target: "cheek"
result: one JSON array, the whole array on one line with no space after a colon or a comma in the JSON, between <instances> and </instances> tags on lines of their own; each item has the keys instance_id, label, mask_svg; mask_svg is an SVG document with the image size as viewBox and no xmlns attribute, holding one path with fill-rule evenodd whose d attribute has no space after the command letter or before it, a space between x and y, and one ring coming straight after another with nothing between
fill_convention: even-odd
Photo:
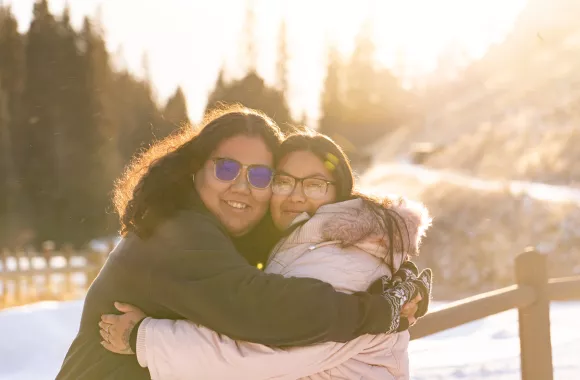
<instances>
[{"instance_id":1,"label":"cheek","mask_svg":"<svg viewBox=\"0 0 580 380\"><path fill-rule=\"evenodd\" d=\"M270 210L273 215L279 215L281 212L281 206L284 201L287 197L278 195L273 194L271 199L270 206Z\"/></svg>"},{"instance_id":2,"label":"cheek","mask_svg":"<svg viewBox=\"0 0 580 380\"><path fill-rule=\"evenodd\" d=\"M213 174L213 173L207 170L203 170L197 174L195 178L196 188L199 192L203 192L205 196L213 196L226 191L229 188L230 184L217 180Z\"/></svg>"},{"instance_id":3,"label":"cheek","mask_svg":"<svg viewBox=\"0 0 580 380\"><path fill-rule=\"evenodd\" d=\"M272 192L270 189L264 190L260 190L252 189L252 197L253 197L256 204L260 209L264 208L265 209L269 207L272 196Z\"/></svg>"},{"instance_id":4,"label":"cheek","mask_svg":"<svg viewBox=\"0 0 580 380\"><path fill-rule=\"evenodd\" d=\"M319 208L324 205L334 203L336 200L336 196L335 198L334 191L331 195L330 191L324 199L314 200L310 200L309 203L309 210L311 213L315 213L318 209Z\"/></svg>"}]
</instances>

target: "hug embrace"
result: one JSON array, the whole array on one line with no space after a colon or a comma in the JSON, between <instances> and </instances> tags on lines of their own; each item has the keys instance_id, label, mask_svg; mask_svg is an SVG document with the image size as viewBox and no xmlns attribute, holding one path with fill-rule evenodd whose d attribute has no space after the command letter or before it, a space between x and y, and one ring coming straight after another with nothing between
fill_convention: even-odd
<instances>
[{"instance_id":1,"label":"hug embrace","mask_svg":"<svg viewBox=\"0 0 580 380\"><path fill-rule=\"evenodd\" d=\"M209 113L199 130L187 127L159 142L134 159L116 185L114 200L120 217L122 237L87 293L78 334L69 349L56 379L326 379L409 379L408 353L409 335L407 328L427 313L431 292L431 270L419 272L410 259L418 253L420 242L432 221L423 205L400 197L378 197L358 192L350 163L341 148L329 138L315 132L298 131L285 137L272 119L255 110L235 106Z\"/></svg>"}]
</instances>

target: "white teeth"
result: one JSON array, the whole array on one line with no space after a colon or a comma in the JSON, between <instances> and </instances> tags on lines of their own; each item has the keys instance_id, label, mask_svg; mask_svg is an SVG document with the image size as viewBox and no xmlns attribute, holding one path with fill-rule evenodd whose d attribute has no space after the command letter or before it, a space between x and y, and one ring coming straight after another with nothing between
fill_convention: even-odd
<instances>
[{"instance_id":1,"label":"white teeth","mask_svg":"<svg viewBox=\"0 0 580 380\"><path fill-rule=\"evenodd\" d=\"M248 205L242 203L230 201L227 201L228 205L237 209L244 209L249 206L246 206Z\"/></svg>"}]
</instances>

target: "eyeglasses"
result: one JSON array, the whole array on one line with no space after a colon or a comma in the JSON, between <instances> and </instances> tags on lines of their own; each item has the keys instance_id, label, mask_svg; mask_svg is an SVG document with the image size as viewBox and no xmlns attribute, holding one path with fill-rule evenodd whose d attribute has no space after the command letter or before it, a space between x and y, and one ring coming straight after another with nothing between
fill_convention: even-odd
<instances>
[{"instance_id":1,"label":"eyeglasses","mask_svg":"<svg viewBox=\"0 0 580 380\"><path fill-rule=\"evenodd\" d=\"M318 178L298 178L285 174L276 174L273 179L272 188L273 193L277 195L290 195L295 189L298 183L302 183L302 188L305 196L312 199L319 199L324 197L327 193L329 185L334 185L334 182Z\"/></svg>"},{"instance_id":2,"label":"eyeglasses","mask_svg":"<svg viewBox=\"0 0 580 380\"><path fill-rule=\"evenodd\" d=\"M218 180L226 182L231 182L236 180L244 168L247 169L246 174L248 182L251 186L257 189L265 189L269 187L272 181L273 175L273 171L270 167L263 165L245 165L233 159L225 158L213 158L212 160L214 164L214 175Z\"/></svg>"}]
</instances>

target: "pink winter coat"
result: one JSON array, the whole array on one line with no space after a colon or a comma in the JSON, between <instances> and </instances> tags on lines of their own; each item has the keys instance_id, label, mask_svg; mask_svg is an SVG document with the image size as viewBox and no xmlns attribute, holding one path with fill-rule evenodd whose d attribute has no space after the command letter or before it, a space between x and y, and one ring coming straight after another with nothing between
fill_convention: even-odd
<instances>
[{"instance_id":1,"label":"pink winter coat","mask_svg":"<svg viewBox=\"0 0 580 380\"><path fill-rule=\"evenodd\" d=\"M408 331L387 335L365 335L346 343L330 342L303 347L280 349L253 343L236 341L188 321L162 320L146 318L138 330L137 357L141 366L149 368L152 379L250 379L366 379L370 380L409 379L409 373L407 349L409 341ZM312 217L305 213L297 217L293 223L306 222L278 244L264 271L290 277L305 277L316 278L331 284L339 291L349 293L366 290L375 279L392 273L385 261L388 241L374 217L359 199L322 206ZM397 270L406 254L416 253L422 236L431 222L426 210L421 204L395 199L391 207L402 217L399 223L405 223L410 241L404 245L410 247L410 252L396 252L393 266ZM355 245L343 246L356 241ZM405 228L401 228L405 237Z\"/></svg>"}]
</instances>

